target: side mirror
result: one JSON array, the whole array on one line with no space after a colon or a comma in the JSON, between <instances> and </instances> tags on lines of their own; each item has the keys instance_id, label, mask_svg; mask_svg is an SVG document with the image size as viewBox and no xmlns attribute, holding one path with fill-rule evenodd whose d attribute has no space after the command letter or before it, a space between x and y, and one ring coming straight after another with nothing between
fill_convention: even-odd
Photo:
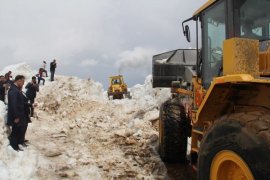
<instances>
[{"instance_id":1,"label":"side mirror","mask_svg":"<svg viewBox=\"0 0 270 180\"><path fill-rule=\"evenodd\" d=\"M188 42L190 42L190 30L188 25L185 25L184 31L184 35L185 35Z\"/></svg>"}]
</instances>

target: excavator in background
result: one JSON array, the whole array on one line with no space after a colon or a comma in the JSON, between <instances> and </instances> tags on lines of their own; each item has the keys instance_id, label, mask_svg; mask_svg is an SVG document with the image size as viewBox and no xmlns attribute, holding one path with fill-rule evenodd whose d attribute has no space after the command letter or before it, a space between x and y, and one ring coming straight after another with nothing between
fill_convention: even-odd
<instances>
[{"instance_id":1,"label":"excavator in background","mask_svg":"<svg viewBox=\"0 0 270 180\"><path fill-rule=\"evenodd\" d=\"M109 87L107 92L109 100L110 99L116 99L131 98L130 93L128 90L127 84L124 81L124 79L122 75L118 75L116 76L111 76L109 79Z\"/></svg>"},{"instance_id":2,"label":"excavator in background","mask_svg":"<svg viewBox=\"0 0 270 180\"><path fill-rule=\"evenodd\" d=\"M196 28L196 49L191 52L184 50L179 50L153 56L153 87L171 87L172 93L172 98L164 103L160 108L159 127L159 150L161 158L167 162L186 162L187 137L191 137L190 158L190 162L197 172L198 180L225 180L230 179L265 180L270 178L270 46L270 0L209 0L188 19L182 22L184 36L190 43L190 30L187 24L195 20ZM178 63L171 62L172 56L178 57ZM187 56L188 52L193 55Z\"/></svg>"}]
</instances>

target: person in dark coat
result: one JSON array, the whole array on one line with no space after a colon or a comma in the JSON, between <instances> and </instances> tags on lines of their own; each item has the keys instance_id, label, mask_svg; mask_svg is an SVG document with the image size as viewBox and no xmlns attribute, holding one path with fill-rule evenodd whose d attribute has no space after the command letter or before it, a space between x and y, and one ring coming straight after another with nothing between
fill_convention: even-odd
<instances>
[{"instance_id":1,"label":"person in dark coat","mask_svg":"<svg viewBox=\"0 0 270 180\"><path fill-rule=\"evenodd\" d=\"M27 89L26 93L26 97L29 99L31 106L31 117L33 117L34 113L34 104L37 92L39 92L39 86L36 82L36 78L34 75L32 78L32 81L27 84L25 88Z\"/></svg>"},{"instance_id":2,"label":"person in dark coat","mask_svg":"<svg viewBox=\"0 0 270 180\"><path fill-rule=\"evenodd\" d=\"M12 131L9 137L10 144L13 149L19 151L17 150L21 150L18 145L19 145L21 139L23 134L23 128L21 128L27 124L27 117L26 117L24 101L23 96L21 92L21 90L24 84L25 77L21 75L19 75L15 77L15 81L11 86L8 92L8 114L7 125L12 126Z\"/></svg>"},{"instance_id":3,"label":"person in dark coat","mask_svg":"<svg viewBox=\"0 0 270 180\"><path fill-rule=\"evenodd\" d=\"M53 62L50 63L50 67L51 77L51 81L54 81L54 77L55 71L57 64L56 66L56 61L54 58Z\"/></svg>"},{"instance_id":4,"label":"person in dark coat","mask_svg":"<svg viewBox=\"0 0 270 180\"><path fill-rule=\"evenodd\" d=\"M13 83L13 79L11 73L12 75L12 71L9 71L9 72L5 74L5 79L8 84L12 84Z\"/></svg>"},{"instance_id":5,"label":"person in dark coat","mask_svg":"<svg viewBox=\"0 0 270 180\"><path fill-rule=\"evenodd\" d=\"M27 101L29 101L26 95L26 93L25 95L21 89L20 93L21 92L23 98L24 104L24 110L26 117L26 123L21 126L21 134L19 138L19 144L20 144L25 147L27 147L26 142L29 141L25 139L26 131L27 131L28 123L31 123L31 120L30 115L31 111L30 109L34 106Z\"/></svg>"},{"instance_id":6,"label":"person in dark coat","mask_svg":"<svg viewBox=\"0 0 270 180\"><path fill-rule=\"evenodd\" d=\"M5 80L4 76L1 75L0 78L0 100L4 102L5 102Z\"/></svg>"}]
</instances>

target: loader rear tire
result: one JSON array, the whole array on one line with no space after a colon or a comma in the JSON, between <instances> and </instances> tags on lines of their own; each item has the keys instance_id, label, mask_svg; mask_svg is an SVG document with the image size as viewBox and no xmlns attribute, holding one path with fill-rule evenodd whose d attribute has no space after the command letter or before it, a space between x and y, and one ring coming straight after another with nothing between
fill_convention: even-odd
<instances>
[{"instance_id":1,"label":"loader rear tire","mask_svg":"<svg viewBox=\"0 0 270 180\"><path fill-rule=\"evenodd\" d=\"M185 109L181 102L180 102L179 98L175 98L167 101L161 106L160 110L159 133L159 151L161 159L165 162L180 162L184 163L187 162L186 156L187 146L188 128L191 128L189 119L186 116Z\"/></svg>"},{"instance_id":2,"label":"loader rear tire","mask_svg":"<svg viewBox=\"0 0 270 180\"><path fill-rule=\"evenodd\" d=\"M226 117L222 117L216 121L212 127L204 137L200 147L198 165L198 179L201 180L218 179L216 180L225 179L261 179L259 180L269 179L270 175L270 112L264 111L258 111L256 112L244 112L232 114Z\"/></svg>"}]
</instances>

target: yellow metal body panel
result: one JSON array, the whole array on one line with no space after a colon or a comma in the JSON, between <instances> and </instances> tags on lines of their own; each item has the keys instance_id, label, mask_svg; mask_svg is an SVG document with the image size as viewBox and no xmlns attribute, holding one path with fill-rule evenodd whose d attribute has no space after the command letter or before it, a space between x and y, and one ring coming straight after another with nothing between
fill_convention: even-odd
<instances>
[{"instance_id":1,"label":"yellow metal body panel","mask_svg":"<svg viewBox=\"0 0 270 180\"><path fill-rule=\"evenodd\" d=\"M270 49L264 52L259 52L259 41L250 39L238 38L233 38L224 41L223 52L223 72L224 76L220 77L214 78L201 103L196 114L196 119L193 118L193 125L199 124L202 125L204 121L214 121L218 117L223 115L236 105L247 105L265 107L270 108L270 94L269 90L270 86L270 79L260 77L260 75L270 73Z\"/></svg>"},{"instance_id":2,"label":"yellow metal body panel","mask_svg":"<svg viewBox=\"0 0 270 180\"><path fill-rule=\"evenodd\" d=\"M261 52L259 54L259 67L260 75L263 76L268 76L269 78L270 74L270 47L267 51Z\"/></svg>"},{"instance_id":3,"label":"yellow metal body panel","mask_svg":"<svg viewBox=\"0 0 270 180\"><path fill-rule=\"evenodd\" d=\"M221 77L215 78L210 86L202 103L198 110L196 116L196 120L192 123L202 125L206 121L213 121L218 118L226 114L231 111L234 107L239 106L253 106L269 108L270 110L270 90L269 92L270 86L270 80L262 78L255 78L248 74L238 74L234 75L229 75Z\"/></svg>"},{"instance_id":4,"label":"yellow metal body panel","mask_svg":"<svg viewBox=\"0 0 270 180\"><path fill-rule=\"evenodd\" d=\"M218 0L208 0L208 2L207 2L196 11L193 15L194 16L198 15L199 14L210 6Z\"/></svg>"},{"instance_id":5,"label":"yellow metal body panel","mask_svg":"<svg viewBox=\"0 0 270 180\"><path fill-rule=\"evenodd\" d=\"M259 76L259 41L257 40L246 39L240 38L233 38L231 39L225 40L223 46L223 73L224 75L237 74L249 74L253 76Z\"/></svg>"},{"instance_id":6,"label":"yellow metal body panel","mask_svg":"<svg viewBox=\"0 0 270 180\"><path fill-rule=\"evenodd\" d=\"M113 84L115 85L112 85L112 92L118 92L116 91L121 92L122 92L122 88L121 85L117 84Z\"/></svg>"},{"instance_id":7,"label":"yellow metal body panel","mask_svg":"<svg viewBox=\"0 0 270 180\"><path fill-rule=\"evenodd\" d=\"M110 76L110 79L123 79L123 76L121 75L118 75L114 76Z\"/></svg>"},{"instance_id":8,"label":"yellow metal body panel","mask_svg":"<svg viewBox=\"0 0 270 180\"><path fill-rule=\"evenodd\" d=\"M196 110L201 104L203 100L206 93L207 92L203 89L202 84L202 82L200 78L194 77L192 78L193 88L193 103Z\"/></svg>"}]
</instances>

